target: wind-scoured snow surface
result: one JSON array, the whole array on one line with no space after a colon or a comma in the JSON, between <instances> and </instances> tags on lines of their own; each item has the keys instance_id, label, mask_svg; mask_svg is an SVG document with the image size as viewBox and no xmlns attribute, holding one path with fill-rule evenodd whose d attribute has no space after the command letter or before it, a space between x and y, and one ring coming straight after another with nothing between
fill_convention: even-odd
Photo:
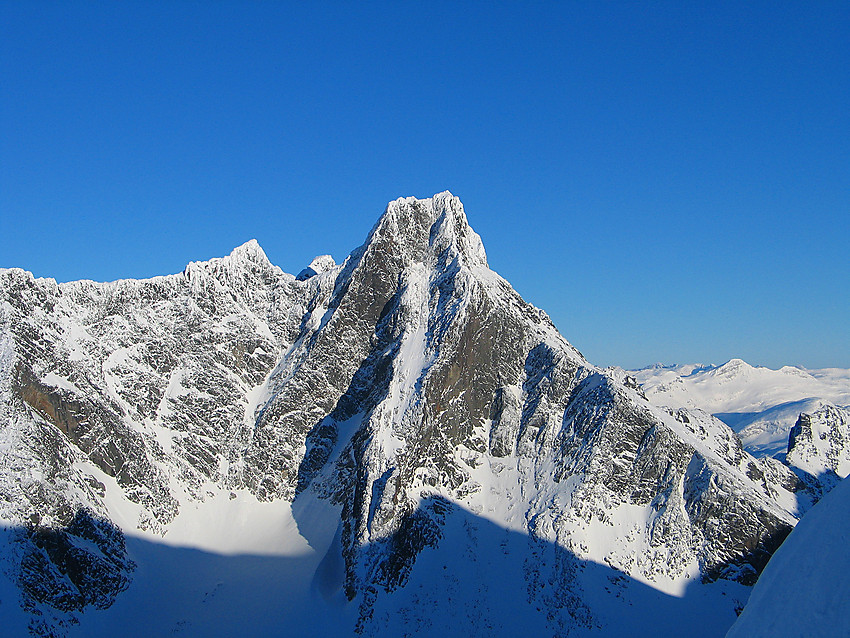
<instances>
[{"instance_id":1,"label":"wind-scoured snow surface","mask_svg":"<svg viewBox=\"0 0 850 638\"><path fill-rule=\"evenodd\" d=\"M850 409L850 370L837 368L810 370L789 366L776 370L753 366L739 359L733 359L720 366L695 364L674 366L657 365L630 372L636 379L650 400L657 404L677 408L698 408L714 414L738 432L747 451L756 456L783 456L787 450L789 434L801 413L811 413L828 406Z\"/></svg>"},{"instance_id":2,"label":"wind-scoured snow surface","mask_svg":"<svg viewBox=\"0 0 850 638\"><path fill-rule=\"evenodd\" d=\"M2 535L0 622L36 636L255 636L311 635L584 636L675 634L686 620L690 636L724 635L768 559L817 494L779 460L750 456L730 428L704 411L657 407L622 372L597 369L563 338L544 312L528 304L492 269L458 199L446 192L427 199L402 198L390 203L366 239L341 265L320 256L295 277L272 265L254 240L222 258L188 264L183 273L139 281L57 283L16 269L0 271L0 471ZM816 445L813 437L835 420L826 413L799 428L800 454L829 473L843 456L841 437Z\"/></svg>"},{"instance_id":3,"label":"wind-scoured snow surface","mask_svg":"<svg viewBox=\"0 0 850 638\"><path fill-rule=\"evenodd\" d=\"M783 636L789 638L845 638L850 630L850 538L850 482L843 481L807 514L772 558L752 592L749 602L738 620L727 634L728 638L750 638Z\"/></svg>"}]
</instances>

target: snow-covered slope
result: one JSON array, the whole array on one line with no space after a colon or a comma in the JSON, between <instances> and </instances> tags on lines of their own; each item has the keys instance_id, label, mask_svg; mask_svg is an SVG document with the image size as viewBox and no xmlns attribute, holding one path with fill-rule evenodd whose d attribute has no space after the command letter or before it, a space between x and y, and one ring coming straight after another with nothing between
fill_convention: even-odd
<instances>
[{"instance_id":1,"label":"snow-covered slope","mask_svg":"<svg viewBox=\"0 0 850 638\"><path fill-rule=\"evenodd\" d=\"M660 364L628 373L634 376L650 400L659 405L702 409L717 416L738 432L747 451L757 456L781 456L786 452L789 434L800 414L813 412L828 404L836 407L850 406L850 370L839 368L811 370L788 366L775 370L764 367L754 367L739 359L734 359L720 366L693 364L681 366L664 366Z\"/></svg>"},{"instance_id":2,"label":"snow-covered slope","mask_svg":"<svg viewBox=\"0 0 850 638\"><path fill-rule=\"evenodd\" d=\"M238 248L228 257L189 265L181 274L141 281L55 283L15 269L0 271L0 393L3 572L10 586L0 590L0 612L37 635L286 635L292 631L331 635L516 635L520 629L548 635L654 635L688 615L695 636L724 634L766 561L811 501L807 486L781 462L750 457L729 427L703 411L654 407L627 376L590 365L558 332L544 312L526 303L492 269L458 199L446 192L431 198L392 201L363 244L340 265L322 256L294 278L271 265L255 241Z\"/></svg>"},{"instance_id":3,"label":"snow-covered slope","mask_svg":"<svg viewBox=\"0 0 850 638\"><path fill-rule=\"evenodd\" d=\"M847 576L850 571L850 482L843 481L807 514L770 561L755 587L743 612L728 634L728 638L750 638L782 636L789 638L837 638L847 636L850 629L850 583Z\"/></svg>"}]
</instances>

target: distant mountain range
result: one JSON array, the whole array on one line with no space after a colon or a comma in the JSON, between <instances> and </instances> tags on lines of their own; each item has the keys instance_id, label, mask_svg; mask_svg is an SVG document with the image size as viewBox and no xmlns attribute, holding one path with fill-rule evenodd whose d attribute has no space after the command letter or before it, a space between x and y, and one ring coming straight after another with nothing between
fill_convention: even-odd
<instances>
[{"instance_id":1,"label":"distant mountain range","mask_svg":"<svg viewBox=\"0 0 850 638\"><path fill-rule=\"evenodd\" d=\"M781 459L787 451L789 434L801 413L813 413L825 410L847 410L850 405L850 370L837 368L811 370L788 366L775 370L764 367L754 367L738 358L719 366L698 364L680 365L665 365L659 364L638 370L630 371L651 401L657 404L678 408L697 408L707 411L722 420L738 433L746 450L755 456L776 456Z\"/></svg>"}]
</instances>

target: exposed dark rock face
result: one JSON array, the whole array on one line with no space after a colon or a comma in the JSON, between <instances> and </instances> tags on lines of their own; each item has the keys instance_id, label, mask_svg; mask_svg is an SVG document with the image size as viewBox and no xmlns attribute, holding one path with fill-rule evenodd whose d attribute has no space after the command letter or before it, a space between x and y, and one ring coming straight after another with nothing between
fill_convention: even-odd
<instances>
[{"instance_id":1,"label":"exposed dark rock face","mask_svg":"<svg viewBox=\"0 0 850 638\"><path fill-rule=\"evenodd\" d=\"M122 524L163 534L182 507L224 490L247 490L262 501L321 498L340 506L339 550L345 566L344 594L360 610L356 629L364 635L381 631L374 607L406 586L422 552L439 547L449 521L468 511L528 536L529 599L548 609L551 632L598 627L576 581L579 561L591 561L663 588L698 575L752 582L777 544L796 522L798 478L780 463L747 455L730 429L707 414L691 411L667 412L649 405L635 383L594 367L558 333L544 312L524 302L509 284L488 268L484 250L457 199L446 193L427 200L392 201L364 243L340 266L325 258L296 279L271 265L255 242L238 248L229 257L189 265L182 274L142 281L54 283L17 270L0 271L0 390L5 456L1 462L4 519L24 523L38 517L20 541L27 548L18 564L27 597L57 612L108 605L133 575L118 532L108 526L111 498L132 502L139 518ZM92 538L98 550L77 544L76 538Z\"/></svg>"}]
</instances>

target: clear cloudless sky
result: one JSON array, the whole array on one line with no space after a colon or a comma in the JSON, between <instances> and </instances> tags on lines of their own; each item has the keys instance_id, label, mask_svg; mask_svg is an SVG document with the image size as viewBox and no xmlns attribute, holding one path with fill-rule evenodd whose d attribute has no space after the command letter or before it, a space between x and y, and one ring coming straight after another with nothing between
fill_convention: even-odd
<instances>
[{"instance_id":1,"label":"clear cloudless sky","mask_svg":"<svg viewBox=\"0 0 850 638\"><path fill-rule=\"evenodd\" d=\"M425 197L449 189L463 201L471 224L482 237L492 268L508 279L525 298L548 312L565 337L596 364L636 367L659 361L720 363L735 356L759 365L850 366L850 2L362 2L0 2L0 267L20 267L56 280L138 278L181 271L186 262L220 256L254 237L275 264L295 274L317 254L331 253L338 262L363 241L388 201L400 196Z\"/></svg>"}]
</instances>

